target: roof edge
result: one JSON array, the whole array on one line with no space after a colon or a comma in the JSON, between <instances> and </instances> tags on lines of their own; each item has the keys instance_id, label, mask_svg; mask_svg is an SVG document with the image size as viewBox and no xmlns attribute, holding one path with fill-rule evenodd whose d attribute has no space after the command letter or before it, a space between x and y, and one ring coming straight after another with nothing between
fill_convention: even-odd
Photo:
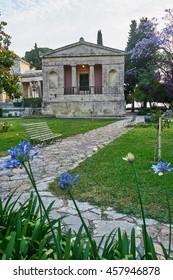
<instances>
[{"instance_id":1,"label":"roof edge","mask_svg":"<svg viewBox=\"0 0 173 280\"><path fill-rule=\"evenodd\" d=\"M81 37L79 41L75 43L69 44L65 46L58 48L54 49L54 50L47 53L42 56L44 59L44 57L48 57L49 55L53 55L55 53L59 51L61 51L74 47L82 45L91 46L101 49L109 51L116 52L118 54L126 55L125 54L126 52L122 50L116 49L111 47L103 46L105 45L100 45L93 43L89 43L91 42L84 41L83 37Z\"/></svg>"}]
</instances>

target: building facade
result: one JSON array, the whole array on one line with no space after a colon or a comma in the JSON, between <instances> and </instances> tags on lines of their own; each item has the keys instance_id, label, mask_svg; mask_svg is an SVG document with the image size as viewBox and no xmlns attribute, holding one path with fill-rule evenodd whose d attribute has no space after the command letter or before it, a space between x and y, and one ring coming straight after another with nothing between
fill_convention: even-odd
<instances>
[{"instance_id":1,"label":"building facade","mask_svg":"<svg viewBox=\"0 0 173 280\"><path fill-rule=\"evenodd\" d=\"M31 98L42 97L43 94L41 93L43 92L42 85L42 71L40 70L31 69L31 65L26 61L20 58L19 58L14 61L14 65L11 68L11 72L14 74L18 75L19 77L20 88L24 98Z\"/></svg>"},{"instance_id":2,"label":"building facade","mask_svg":"<svg viewBox=\"0 0 173 280\"><path fill-rule=\"evenodd\" d=\"M24 72L19 76L21 88L21 92L23 93L23 97L26 98L38 98L38 97L42 98L43 94L43 87L42 70L29 70Z\"/></svg>"},{"instance_id":3,"label":"building facade","mask_svg":"<svg viewBox=\"0 0 173 280\"><path fill-rule=\"evenodd\" d=\"M18 58L14 60L14 64L10 69L11 74L13 74L18 75L19 79L20 89L22 93L22 97L20 98L31 98L42 97L43 93L42 70L38 70L32 69L31 71L31 67L29 63L24 60L20 58ZM8 102L12 101L5 92L4 90L0 95L0 102Z\"/></svg>"},{"instance_id":4,"label":"building facade","mask_svg":"<svg viewBox=\"0 0 173 280\"><path fill-rule=\"evenodd\" d=\"M64 116L68 117L75 116L89 116L93 115L98 116L125 116L124 76L124 62L125 52L123 51L91 43L85 42L83 38L80 38L79 42L57 49L47 54L42 57L43 92L43 113L48 114L54 114L57 116Z\"/></svg>"}]
</instances>

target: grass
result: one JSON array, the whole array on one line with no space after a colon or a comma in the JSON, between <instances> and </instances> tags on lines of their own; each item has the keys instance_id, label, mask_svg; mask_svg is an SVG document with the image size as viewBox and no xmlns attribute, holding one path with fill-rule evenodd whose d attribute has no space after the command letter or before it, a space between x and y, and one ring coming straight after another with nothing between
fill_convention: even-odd
<instances>
[{"instance_id":1,"label":"grass","mask_svg":"<svg viewBox=\"0 0 173 280\"><path fill-rule=\"evenodd\" d=\"M78 184L73 190L74 198L80 201L90 202L92 204L104 207L105 206L113 207L116 211L137 216L141 216L140 208L134 176L132 170L132 166L121 158L129 152L135 153L135 164L139 180L146 217L153 218L164 222L168 222L168 210L166 200L166 194L165 190L167 190L170 201L172 214L173 212L173 177L172 172L168 172L161 176L156 175L151 168L154 157L154 150L156 138L156 129L152 126L143 126L137 125L134 130L130 131L105 147L92 157L87 159L71 172L72 175L80 174L80 178ZM169 129L164 127L162 138L162 161L166 161L171 163L171 167L173 167L173 141L173 126ZM57 188L57 181L56 181L50 185L50 190L60 197L68 198L66 194Z\"/></svg>"},{"instance_id":2,"label":"grass","mask_svg":"<svg viewBox=\"0 0 173 280\"><path fill-rule=\"evenodd\" d=\"M9 148L15 146L21 141L26 139L25 130L23 126L24 123L41 122L42 122L46 121L48 125L54 133L61 133L63 138L75 135L80 133L84 133L90 130L101 127L114 122L118 120L114 119L61 119L52 118L42 119L44 118L38 119L19 119L15 118L17 119L7 119L7 121L10 125L10 128L8 132L0 133L0 157L7 155L7 152ZM6 120L2 118L1 120L0 118L0 123Z\"/></svg>"}]
</instances>

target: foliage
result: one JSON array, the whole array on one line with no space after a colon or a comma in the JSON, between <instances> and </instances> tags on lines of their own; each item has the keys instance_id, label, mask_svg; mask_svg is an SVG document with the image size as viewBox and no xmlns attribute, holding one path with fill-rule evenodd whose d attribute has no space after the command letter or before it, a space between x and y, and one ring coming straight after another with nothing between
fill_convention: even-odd
<instances>
[{"instance_id":1,"label":"foliage","mask_svg":"<svg viewBox=\"0 0 173 280\"><path fill-rule=\"evenodd\" d=\"M0 21L0 92L5 91L6 93L10 98L19 97L21 94L19 87L19 80L17 75L14 75L10 73L10 68L14 63L14 59L18 58L17 57L13 52L9 50L10 41L11 37L4 32L4 29L7 24L6 22L2 21Z\"/></svg>"},{"instance_id":2,"label":"foliage","mask_svg":"<svg viewBox=\"0 0 173 280\"><path fill-rule=\"evenodd\" d=\"M25 98L23 99L24 105L24 107L36 107L41 108L42 100L42 98Z\"/></svg>"},{"instance_id":3,"label":"foliage","mask_svg":"<svg viewBox=\"0 0 173 280\"><path fill-rule=\"evenodd\" d=\"M55 245L52 241L52 237L50 233L50 228L46 222L46 216L40 217L38 203L38 202L32 191L29 198L23 203L20 202L20 196L14 201L13 197L15 197L15 190L10 194L4 204L0 198L0 259L3 260L49 260L53 259L66 260L85 260L94 259L94 257L90 243L87 236L83 232L83 227L82 225L76 233L69 229L65 231L62 226L61 219L53 219L52 222L56 235L58 246L58 256L56 259L55 250ZM132 231L130 242L126 233L126 232L121 233L120 227L119 229L113 231L107 236L104 235L101 239L99 243L95 248L100 255L99 259L104 259L111 260L115 259L119 260L124 259L135 259L136 255L136 249L132 245L136 244L134 228ZM50 205L46 210L50 216L53 205ZM118 235L115 239L117 232L118 230Z\"/></svg>"},{"instance_id":4,"label":"foliage","mask_svg":"<svg viewBox=\"0 0 173 280\"><path fill-rule=\"evenodd\" d=\"M48 226L45 222L46 218L44 216L40 218L37 201L32 192L28 200L21 204L19 208L18 202L20 198L19 196L15 201L13 200L14 192L12 192L4 204L0 198L0 259L6 260L13 259L13 260L18 259L22 260L27 259L44 259L53 258L54 247L51 240L50 230ZM50 207L46 210L50 213Z\"/></svg>"},{"instance_id":5,"label":"foliage","mask_svg":"<svg viewBox=\"0 0 173 280\"><path fill-rule=\"evenodd\" d=\"M158 20L154 19L148 22L152 28L149 30L144 30L143 36L139 40L135 46L135 47L130 50L130 55L132 60L139 61L144 58L146 62L148 73L152 72L158 75L149 75L153 79L148 79L148 81L156 80L161 81L165 88L164 91L165 95L161 97L166 102L171 102L173 99L173 63L172 65L173 58L172 54L173 48L173 39L172 41L173 35L172 27L173 21L173 10L167 9L163 18L165 22L165 26L160 30L157 29L157 21ZM154 68L157 71L153 72ZM160 90L158 93L159 94Z\"/></svg>"},{"instance_id":6,"label":"foliage","mask_svg":"<svg viewBox=\"0 0 173 280\"><path fill-rule=\"evenodd\" d=\"M0 122L0 133L7 132L9 131L10 125L6 120L2 122Z\"/></svg>"},{"instance_id":7,"label":"foliage","mask_svg":"<svg viewBox=\"0 0 173 280\"><path fill-rule=\"evenodd\" d=\"M127 53L125 59L125 90L126 102L131 103L133 104L133 108L134 106L134 89L138 81L138 75L136 67L136 61L131 59L129 52L136 44L138 39L136 29L137 31L137 22L134 20L131 21L131 22L128 40L126 50ZM132 107L132 111L134 111L134 107L133 109ZM135 75L134 73L135 71Z\"/></svg>"},{"instance_id":8,"label":"foliage","mask_svg":"<svg viewBox=\"0 0 173 280\"><path fill-rule=\"evenodd\" d=\"M145 48L145 52L142 53L140 52L139 43L144 41L145 43L146 38L151 39L155 33L156 24L146 18L142 18L137 26L137 22L133 20L130 27L131 28L127 45L126 69L125 76L125 83L126 95L129 94L133 97L132 101L136 100L137 101L144 101L144 106L147 101L153 101L154 88L153 85L155 81L158 77L158 73L157 73L155 64L157 48L154 43L150 43L150 49Z\"/></svg>"},{"instance_id":9,"label":"foliage","mask_svg":"<svg viewBox=\"0 0 173 280\"><path fill-rule=\"evenodd\" d=\"M102 34L101 30L98 30L97 37L97 44L101 46L103 46L103 41Z\"/></svg>"},{"instance_id":10,"label":"foliage","mask_svg":"<svg viewBox=\"0 0 173 280\"><path fill-rule=\"evenodd\" d=\"M31 66L36 68L37 70L41 70L42 68L42 61L41 56L46 53L52 51L52 49L46 48L41 48L39 47L38 49L36 42L33 50L32 48L30 51L25 52L25 55L24 59L29 63L30 63Z\"/></svg>"},{"instance_id":11,"label":"foliage","mask_svg":"<svg viewBox=\"0 0 173 280\"><path fill-rule=\"evenodd\" d=\"M0 119L3 115L3 110L1 106L0 109Z\"/></svg>"}]
</instances>

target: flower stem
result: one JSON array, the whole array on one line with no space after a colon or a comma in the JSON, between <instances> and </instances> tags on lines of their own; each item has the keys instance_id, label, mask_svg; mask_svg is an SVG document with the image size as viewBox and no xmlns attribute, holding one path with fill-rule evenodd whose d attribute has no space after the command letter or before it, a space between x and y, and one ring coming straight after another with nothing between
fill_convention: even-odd
<instances>
[{"instance_id":1,"label":"flower stem","mask_svg":"<svg viewBox=\"0 0 173 280\"><path fill-rule=\"evenodd\" d=\"M169 258L171 253L171 248L172 234L171 218L171 210L169 200L168 194L166 189L166 197L168 208L168 213L169 227L169 245L168 250Z\"/></svg>"},{"instance_id":2,"label":"flower stem","mask_svg":"<svg viewBox=\"0 0 173 280\"><path fill-rule=\"evenodd\" d=\"M58 247L56 238L53 227L52 226L50 219L44 204L38 191L35 180L33 174L31 166L29 161L28 159L28 163L29 171L25 163L23 163L23 165L31 182L32 185L37 195L39 201L39 205L41 213L42 216L42 207L43 209L45 214L49 225L51 230L52 234L55 244L57 256L58 256Z\"/></svg>"},{"instance_id":3,"label":"flower stem","mask_svg":"<svg viewBox=\"0 0 173 280\"><path fill-rule=\"evenodd\" d=\"M132 165L133 169L136 182L137 189L138 193L138 196L141 208L142 218L143 222L144 234L144 243L146 258L148 258L148 252L147 237L148 233L147 235L147 228L145 220L145 216L143 204L140 191L139 185L137 177L137 173L136 171L135 166L132 162Z\"/></svg>"},{"instance_id":4,"label":"flower stem","mask_svg":"<svg viewBox=\"0 0 173 280\"><path fill-rule=\"evenodd\" d=\"M70 197L72 200L74 204L80 218L84 227L88 237L93 250L94 255L95 253L96 259L99 259L98 253L96 249L96 247L92 239L91 235L85 222L78 207L74 198L73 197L72 193L71 193L69 189L68 192L70 196Z\"/></svg>"}]
</instances>

